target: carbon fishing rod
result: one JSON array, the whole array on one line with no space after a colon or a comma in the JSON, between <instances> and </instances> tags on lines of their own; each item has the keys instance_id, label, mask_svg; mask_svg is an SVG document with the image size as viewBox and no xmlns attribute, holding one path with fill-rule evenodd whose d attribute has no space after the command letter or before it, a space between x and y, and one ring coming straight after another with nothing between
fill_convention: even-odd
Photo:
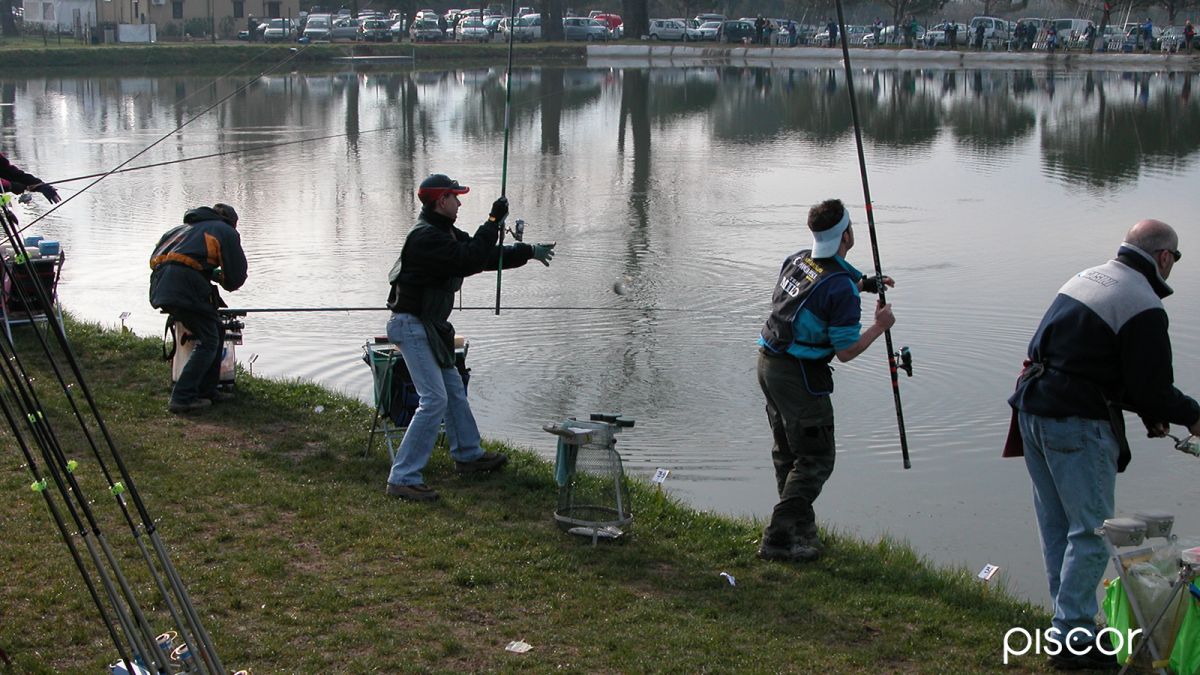
<instances>
[{"instance_id":1,"label":"carbon fishing rod","mask_svg":"<svg viewBox=\"0 0 1200 675\"><path fill-rule=\"evenodd\" d=\"M509 16L509 39L506 74L503 151L501 189L501 197L506 199L507 170L509 154L512 80L512 70L516 22L516 0L511 0ZM502 220L499 224L495 311L495 316L500 314L503 260L503 250L506 226Z\"/></svg>"},{"instance_id":2,"label":"carbon fishing rod","mask_svg":"<svg viewBox=\"0 0 1200 675\"><path fill-rule=\"evenodd\" d=\"M6 195L0 203L3 231L14 250L14 270L25 269L34 298L24 284L14 282L12 290L25 308L43 307L48 331L53 333L75 379L68 384L37 321L31 321L32 329L66 397L113 495L126 519L156 585L178 629L196 656L195 665L202 672L224 673L223 667L157 532L154 520L150 516L99 412L57 314L52 311L54 303L33 262L23 252L19 238L19 223L9 207L10 197ZM40 448L48 470L90 554L96 573L135 656L144 664L157 664L164 673L170 669L167 659L92 512L91 503L73 476L77 463L67 460L33 385L36 380L29 375L7 330L4 342L0 343L0 375L27 420L29 431ZM93 418L123 479L115 481L73 396L73 388L83 392ZM130 495L157 555L158 565L151 559L125 502L125 493ZM38 478L35 464L28 464L35 475L35 488L47 489L47 481ZM159 566L175 594L174 600L157 572ZM24 444L22 429L10 421L14 435ZM124 660L128 658L126 647L117 639L117 650ZM100 612L111 634L115 635L106 610ZM93 538L100 547L107 562L102 562L93 544ZM91 574L81 569L90 586Z\"/></svg>"},{"instance_id":3,"label":"carbon fishing rod","mask_svg":"<svg viewBox=\"0 0 1200 675\"><path fill-rule=\"evenodd\" d=\"M878 290L879 304L886 304L884 277L881 266L878 243L868 179L861 129L853 80L842 0L835 0L846 79L846 84L854 130L862 185ZM894 351L891 330L884 330L885 342L897 420L904 469L911 469L898 377L898 369L904 369L909 377L913 376L911 354L906 346L899 354Z\"/></svg>"}]
</instances>

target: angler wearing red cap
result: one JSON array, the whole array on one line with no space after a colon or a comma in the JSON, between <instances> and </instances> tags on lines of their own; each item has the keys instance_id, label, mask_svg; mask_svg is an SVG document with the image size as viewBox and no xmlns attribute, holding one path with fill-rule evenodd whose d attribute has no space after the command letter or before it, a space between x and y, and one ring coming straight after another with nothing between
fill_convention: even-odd
<instances>
[{"instance_id":1,"label":"angler wearing red cap","mask_svg":"<svg viewBox=\"0 0 1200 675\"><path fill-rule=\"evenodd\" d=\"M389 274L391 289L387 304L393 313L386 330L389 340L399 348L421 402L404 435L389 476L386 493L394 497L416 501L433 501L439 495L423 482L422 471L428 462L444 419L456 470L461 473L486 472L501 468L508 460L502 453L485 452L480 445L480 434L466 397L465 386L454 362L454 327L447 321L464 277L496 268L502 259L504 269L520 267L533 258L548 266L554 254L554 244L516 244L498 247L499 235L509 211L505 196L494 201L488 219L471 236L454 226L461 203L459 196L469 193L469 188L442 174L434 174L422 181L417 194L423 206L418 221L405 240L401 253Z\"/></svg>"}]
</instances>

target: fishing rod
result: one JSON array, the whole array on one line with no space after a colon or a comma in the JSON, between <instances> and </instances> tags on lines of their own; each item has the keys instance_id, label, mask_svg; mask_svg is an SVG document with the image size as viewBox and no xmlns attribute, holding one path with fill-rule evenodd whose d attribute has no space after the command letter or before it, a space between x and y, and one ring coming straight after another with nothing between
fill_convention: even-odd
<instances>
[{"instance_id":1,"label":"fishing rod","mask_svg":"<svg viewBox=\"0 0 1200 675\"><path fill-rule=\"evenodd\" d=\"M501 198L506 198L507 169L509 156L512 77L512 70L516 22L516 0L511 0L509 16L509 41L507 58L503 148L501 194ZM495 316L500 314L504 242L506 228L503 219L499 224L497 274L496 285Z\"/></svg>"},{"instance_id":2,"label":"fishing rod","mask_svg":"<svg viewBox=\"0 0 1200 675\"><path fill-rule=\"evenodd\" d=\"M853 123L862 185L876 277L879 304L886 305L884 277L881 266L877 236L869 187L861 128L855 95L842 0L835 0L851 114ZM903 368L909 377L913 376L911 354L906 346L898 354L894 351L891 330L887 329L884 334L901 447L903 466L904 470L911 468L899 387L898 370Z\"/></svg>"},{"instance_id":3,"label":"fishing rod","mask_svg":"<svg viewBox=\"0 0 1200 675\"><path fill-rule=\"evenodd\" d=\"M11 284L17 298L25 308L45 308L46 332L54 332L59 348L74 376L74 383L68 383L58 365L41 328L33 321L33 331L72 409L113 496L125 516L149 570L182 636L187 640L201 672L224 673L223 668L157 532L155 523L147 511L104 422L57 315L49 310L54 304L33 261L21 252L13 259L14 272L24 267L31 290L23 283ZM33 386L35 379L30 377L7 330L4 343L0 343L0 375L22 408L31 433L41 449L48 469L91 555L97 573L136 656L145 664L157 663L167 668L166 656L138 603L92 512L91 503L74 478L75 462L67 460ZM105 439L110 454L120 471L122 481L115 481L72 395L73 390L81 391L86 399L91 416ZM125 493L131 497L158 556L158 561L184 613L182 619L138 532L138 528L126 506ZM10 197L5 195L0 205L4 233L15 251L21 251L18 220L9 207ZM93 538L100 546L120 590L118 594L93 545ZM23 440L21 429L13 425L13 434ZM118 643L118 650L124 659L126 651ZM102 611L102 617L108 624L108 615Z\"/></svg>"}]
</instances>

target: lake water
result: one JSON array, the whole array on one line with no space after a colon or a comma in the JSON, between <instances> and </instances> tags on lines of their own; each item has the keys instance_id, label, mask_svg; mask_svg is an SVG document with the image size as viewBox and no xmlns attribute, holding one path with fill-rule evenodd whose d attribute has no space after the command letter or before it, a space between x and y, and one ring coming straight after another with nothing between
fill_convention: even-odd
<instances>
[{"instance_id":1,"label":"lake water","mask_svg":"<svg viewBox=\"0 0 1200 675\"><path fill-rule=\"evenodd\" d=\"M552 266L532 265L503 275L503 313L482 310L495 302L495 275L469 278L454 323L470 339L471 401L485 436L518 442L552 459L554 440L541 424L596 411L618 411L638 422L618 443L631 474L671 469L666 488L701 509L763 517L774 504L769 432L755 376L755 343L782 258L809 243L804 223L808 206L835 195L851 204L860 237L850 262L869 270L871 258L845 84L841 68L700 67L523 69L514 73L511 152L506 185L514 216L527 220L527 240L559 242ZM1196 74L1051 70L913 70L883 64L856 73L884 272L896 278L894 339L914 353L915 376L900 381L913 467L903 471L882 339L856 361L836 367L839 463L816 507L823 523L868 537L883 533L909 541L936 561L977 568L999 564L1016 592L1044 604L1046 593L1024 464L999 458L1010 411L1005 405L1031 332L1059 286L1075 272L1110 258L1130 224L1157 216L1179 229L1184 257L1170 280L1179 293L1168 301L1179 386L1200 394L1200 197L1200 102L1191 95ZM165 137L130 166L228 154L110 176L28 230L61 241L67 254L61 293L68 310L114 326L121 316L141 335L161 334L163 318L147 305L148 256L156 240L189 207L223 201L238 207L251 273L244 289L226 298L238 308L383 306L388 271L416 214L415 185L429 173L446 172L469 186L459 225L473 230L500 191L504 114L503 68L272 74L237 91L251 76L212 78L135 73L124 77L63 76L0 80L0 148L18 163L73 195L88 182L65 179L108 170ZM364 340L385 333L382 312L250 314L239 356L259 374L310 379L367 400L370 373L359 358ZM1200 535L1200 462L1144 437L1131 419L1134 462L1118 483L1118 509L1158 508L1178 514L1177 532ZM47 209L40 197L21 214L27 224Z\"/></svg>"}]
</instances>

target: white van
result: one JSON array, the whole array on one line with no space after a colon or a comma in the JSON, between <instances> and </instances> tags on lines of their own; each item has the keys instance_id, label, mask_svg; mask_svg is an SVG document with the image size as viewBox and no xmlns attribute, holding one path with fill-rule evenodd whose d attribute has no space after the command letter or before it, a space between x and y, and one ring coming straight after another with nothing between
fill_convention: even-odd
<instances>
[{"instance_id":1,"label":"white van","mask_svg":"<svg viewBox=\"0 0 1200 675\"><path fill-rule=\"evenodd\" d=\"M1084 33L1088 25L1095 26L1091 20L1072 18L1070 19L1055 19L1052 21L1057 31L1059 44L1068 47L1076 46L1084 40Z\"/></svg>"},{"instance_id":2,"label":"white van","mask_svg":"<svg viewBox=\"0 0 1200 675\"><path fill-rule=\"evenodd\" d=\"M973 45L976 39L977 27L982 24L984 27L984 32L983 36L985 41L1007 41L1011 38L1009 23L1007 20L995 17L979 16L972 19L969 25L969 33L967 37L968 43Z\"/></svg>"}]
</instances>

